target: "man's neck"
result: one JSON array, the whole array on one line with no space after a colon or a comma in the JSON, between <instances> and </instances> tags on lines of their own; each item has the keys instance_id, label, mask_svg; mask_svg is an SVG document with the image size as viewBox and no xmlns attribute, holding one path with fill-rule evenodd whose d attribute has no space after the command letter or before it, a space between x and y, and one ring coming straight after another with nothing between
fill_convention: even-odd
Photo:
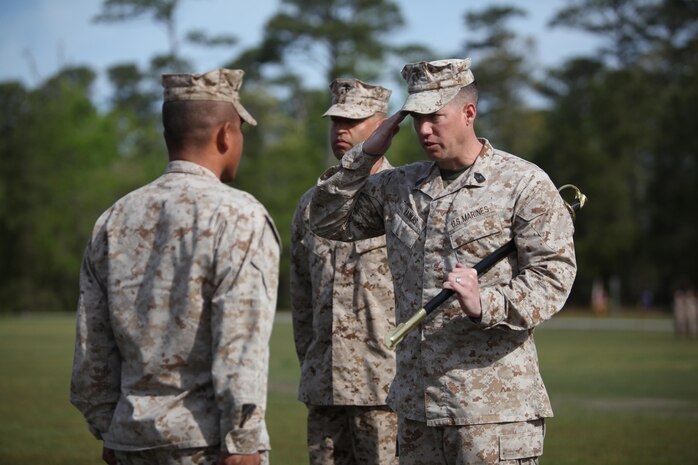
<instances>
[{"instance_id":1,"label":"man's neck","mask_svg":"<svg viewBox=\"0 0 698 465\"><path fill-rule=\"evenodd\" d=\"M456 171L466 168L472 165L482 152L484 148L484 144L479 140L474 137L465 144L459 156L437 162L438 167L443 170Z\"/></svg>"},{"instance_id":2,"label":"man's neck","mask_svg":"<svg viewBox=\"0 0 698 465\"><path fill-rule=\"evenodd\" d=\"M381 167L383 163L384 157L381 156L374 164L371 169L370 174L372 175L378 172Z\"/></svg>"},{"instance_id":3,"label":"man's neck","mask_svg":"<svg viewBox=\"0 0 698 465\"><path fill-rule=\"evenodd\" d=\"M179 160L191 162L206 168L212 172L220 179L221 179L223 172L222 166L216 162L217 160L213 157L206 156L200 153L194 153L184 151L176 153L169 153L169 160L172 161Z\"/></svg>"}]
</instances>

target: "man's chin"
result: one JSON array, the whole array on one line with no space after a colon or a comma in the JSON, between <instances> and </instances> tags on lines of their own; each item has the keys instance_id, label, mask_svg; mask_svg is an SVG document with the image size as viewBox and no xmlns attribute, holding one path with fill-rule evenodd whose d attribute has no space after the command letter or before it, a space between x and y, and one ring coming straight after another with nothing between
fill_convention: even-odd
<instances>
[{"instance_id":1,"label":"man's chin","mask_svg":"<svg viewBox=\"0 0 698 465\"><path fill-rule=\"evenodd\" d=\"M348 151L349 151L351 147L349 147L344 144L339 144L341 145L336 145L332 147L332 150L334 154L337 159L341 159L344 154Z\"/></svg>"},{"instance_id":2,"label":"man's chin","mask_svg":"<svg viewBox=\"0 0 698 465\"><path fill-rule=\"evenodd\" d=\"M439 147L435 146L429 147L424 147L423 145L423 150L427 156L429 158L435 161L441 159L441 155L442 153Z\"/></svg>"}]
</instances>

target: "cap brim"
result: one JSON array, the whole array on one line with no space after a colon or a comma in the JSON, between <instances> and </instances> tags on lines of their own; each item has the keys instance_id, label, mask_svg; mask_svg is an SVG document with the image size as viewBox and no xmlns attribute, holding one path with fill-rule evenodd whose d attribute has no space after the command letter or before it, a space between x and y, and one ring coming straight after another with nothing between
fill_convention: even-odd
<instances>
[{"instance_id":1,"label":"cap brim","mask_svg":"<svg viewBox=\"0 0 698 465\"><path fill-rule=\"evenodd\" d=\"M440 89L417 92L408 95L406 101L401 110L408 112L412 112L422 114L428 114L433 113L439 110L449 103L460 91L460 87L452 87Z\"/></svg>"},{"instance_id":2,"label":"cap brim","mask_svg":"<svg viewBox=\"0 0 698 465\"><path fill-rule=\"evenodd\" d=\"M355 105L339 104L334 104L321 116L324 117L332 116L351 119L362 119L367 118L376 113L376 110L366 107L360 107Z\"/></svg>"},{"instance_id":3,"label":"cap brim","mask_svg":"<svg viewBox=\"0 0 698 465\"><path fill-rule=\"evenodd\" d=\"M233 104L238 113L242 120L251 125L256 127L257 122L251 115L242 105L239 101L232 101Z\"/></svg>"}]
</instances>

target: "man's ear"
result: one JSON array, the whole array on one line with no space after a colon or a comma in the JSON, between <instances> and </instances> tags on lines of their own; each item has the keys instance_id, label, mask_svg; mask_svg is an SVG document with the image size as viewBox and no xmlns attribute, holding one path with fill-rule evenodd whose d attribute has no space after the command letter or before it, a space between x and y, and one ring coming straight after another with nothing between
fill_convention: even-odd
<instances>
[{"instance_id":1,"label":"man's ear","mask_svg":"<svg viewBox=\"0 0 698 465\"><path fill-rule=\"evenodd\" d=\"M465 117L468 124L472 124L477 114L477 110L476 106L472 103L466 103L463 107L463 111L464 117Z\"/></svg>"},{"instance_id":2,"label":"man's ear","mask_svg":"<svg viewBox=\"0 0 698 465\"><path fill-rule=\"evenodd\" d=\"M230 122L226 122L219 126L215 133L216 145L217 149L220 154L225 154L229 149L231 145L229 129L230 129Z\"/></svg>"}]
</instances>

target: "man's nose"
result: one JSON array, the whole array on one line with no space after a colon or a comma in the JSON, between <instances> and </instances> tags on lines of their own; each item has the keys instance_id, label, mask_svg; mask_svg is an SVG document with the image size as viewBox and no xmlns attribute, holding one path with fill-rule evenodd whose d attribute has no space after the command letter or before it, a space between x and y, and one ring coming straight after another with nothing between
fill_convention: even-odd
<instances>
[{"instance_id":1,"label":"man's nose","mask_svg":"<svg viewBox=\"0 0 698 465\"><path fill-rule=\"evenodd\" d=\"M415 122L415 128L416 132L420 135L428 135L432 134L432 127L430 123L427 121L421 120Z\"/></svg>"},{"instance_id":2,"label":"man's nose","mask_svg":"<svg viewBox=\"0 0 698 465\"><path fill-rule=\"evenodd\" d=\"M350 125L344 122L339 122L335 124L335 130L339 133L345 133L349 131L350 127Z\"/></svg>"}]
</instances>

